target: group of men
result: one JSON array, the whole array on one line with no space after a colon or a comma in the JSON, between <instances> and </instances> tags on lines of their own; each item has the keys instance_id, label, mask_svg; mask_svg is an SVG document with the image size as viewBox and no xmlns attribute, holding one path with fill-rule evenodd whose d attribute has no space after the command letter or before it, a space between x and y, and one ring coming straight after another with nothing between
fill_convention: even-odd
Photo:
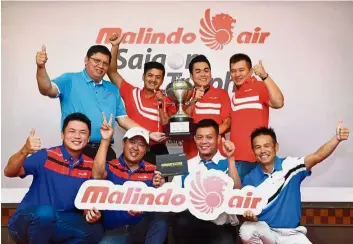
<instances>
[{"instance_id":1,"label":"group of men","mask_svg":"<svg viewBox=\"0 0 353 244\"><path fill-rule=\"evenodd\" d=\"M85 69L77 73L66 73L51 81L46 71L47 56L45 46L36 54L38 88L42 95L60 99L62 118L61 146L41 150L40 140L33 128L23 147L10 158L5 169L5 177L23 177L33 174L33 181L29 190L9 222L9 233L12 240L18 243L165 243L170 223L176 243L235 243L238 233L234 226L239 225L238 217L224 213L211 222L198 219L187 211L174 214L152 212L148 213L136 211L100 211L94 208L82 211L75 208L74 199L83 182L90 179L105 179L119 185L127 181L141 181L152 187L161 187L166 181L149 160L155 155L168 153L165 143L167 137L161 130L175 110L168 99L160 89L165 75L165 67L159 62L147 62L142 77L144 84L143 90L133 86L123 78L118 71L117 59L121 42L125 36L113 34L110 38L112 46L111 53L105 46L95 45L89 49L85 58ZM284 103L283 94L264 68L261 61L253 67L250 58L244 54L235 54L230 58L229 67L236 89L230 100L227 91L211 86L211 64L204 55L196 55L189 64L190 76L194 84L194 94L185 108L196 124L195 136L183 141L183 148L188 158L188 168L191 173L198 165L222 171L233 179L235 189L250 185L266 190L270 195L267 205L257 217L250 211L245 211L239 233L243 243L311 243L306 237L306 229L300 225L301 202L300 185L303 179L311 174L311 168L329 156L341 141L348 139L349 130L340 123L333 138L311 155L300 158L277 158L278 144L275 132L268 126L269 108L281 108ZM118 158L112 148L115 120L122 128L127 129L122 142L123 152ZM173 177L173 183L183 187L186 175ZM102 80L107 73L111 82ZM225 139L226 132L230 132L230 140ZM254 74L263 80L258 82Z\"/></svg>"}]
</instances>

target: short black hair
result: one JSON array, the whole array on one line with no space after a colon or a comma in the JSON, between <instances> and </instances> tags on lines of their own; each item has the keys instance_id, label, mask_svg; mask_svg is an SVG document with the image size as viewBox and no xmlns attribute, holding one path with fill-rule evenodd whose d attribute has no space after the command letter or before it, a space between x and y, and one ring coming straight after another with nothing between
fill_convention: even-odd
<instances>
[{"instance_id":1,"label":"short black hair","mask_svg":"<svg viewBox=\"0 0 353 244\"><path fill-rule=\"evenodd\" d=\"M89 118L85 115L81 113L71 113L73 114L69 114L64 120L62 128L62 132L64 132L64 131L68 125L70 121L78 121L82 122L86 124L89 130L89 135L91 135L91 122Z\"/></svg>"},{"instance_id":2,"label":"short black hair","mask_svg":"<svg viewBox=\"0 0 353 244\"><path fill-rule=\"evenodd\" d=\"M193 68L193 67L195 63L204 62L208 64L210 70L211 70L211 66L209 61L205 55L198 55L196 56L190 61L189 66L189 70L190 74L192 74Z\"/></svg>"},{"instance_id":3,"label":"short black hair","mask_svg":"<svg viewBox=\"0 0 353 244\"><path fill-rule=\"evenodd\" d=\"M196 131L200 128L204 128L213 127L215 131L217 136L219 135L219 126L216 121L215 121L211 119L204 119L200 121L195 125L195 133L196 135Z\"/></svg>"},{"instance_id":4,"label":"short black hair","mask_svg":"<svg viewBox=\"0 0 353 244\"><path fill-rule=\"evenodd\" d=\"M109 58L109 64L111 61L111 57L112 59L111 53L107 47L103 45L93 45L95 46L91 46L88 50L86 55L89 59L91 57L96 53L101 53L108 56Z\"/></svg>"},{"instance_id":5,"label":"short black hair","mask_svg":"<svg viewBox=\"0 0 353 244\"><path fill-rule=\"evenodd\" d=\"M157 69L162 71L163 77L164 79L165 73L165 69L164 65L158 62L152 61L150 62L146 62L144 65L144 74L146 74L149 70L153 69Z\"/></svg>"},{"instance_id":6,"label":"short black hair","mask_svg":"<svg viewBox=\"0 0 353 244\"><path fill-rule=\"evenodd\" d=\"M277 139L276 134L273 128L264 127L260 127L258 128L257 128L252 132L250 138L251 136L251 144L253 147L253 140L258 136L262 135L266 135L271 136L272 139L275 146L277 143Z\"/></svg>"},{"instance_id":7,"label":"short black hair","mask_svg":"<svg viewBox=\"0 0 353 244\"><path fill-rule=\"evenodd\" d=\"M231 68L231 64L236 63L240 61L246 61L247 64L249 69L253 68L252 67L252 62L249 56L245 54L241 53L238 53L231 56L229 63L229 64Z\"/></svg>"}]
</instances>

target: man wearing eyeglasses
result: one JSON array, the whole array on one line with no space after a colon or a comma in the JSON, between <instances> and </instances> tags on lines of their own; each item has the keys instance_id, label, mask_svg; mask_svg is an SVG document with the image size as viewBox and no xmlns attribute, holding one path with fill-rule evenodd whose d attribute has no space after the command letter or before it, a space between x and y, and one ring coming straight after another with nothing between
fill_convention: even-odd
<instances>
[{"instance_id":1,"label":"man wearing eyeglasses","mask_svg":"<svg viewBox=\"0 0 353 244\"><path fill-rule=\"evenodd\" d=\"M128 117L121 99L119 91L115 85L103 79L108 70L111 59L111 53L104 45L95 45L90 47L85 58L85 67L81 72L73 73L65 73L51 81L46 70L46 63L48 59L44 44L41 51L37 53L36 58L37 68L37 72L36 76L39 90L41 94L53 98L59 97L61 106L62 120L69 114L77 112L85 114L92 122L92 132L90 141L84 149L83 153L92 158L94 158L97 152L101 140L100 129L102 122L102 113L108 114L112 114L120 126L125 129L140 126L137 123ZM164 133L158 132L149 133L151 139L158 142L165 139ZM116 155L110 144L107 156L108 161L116 158Z\"/></svg>"}]
</instances>

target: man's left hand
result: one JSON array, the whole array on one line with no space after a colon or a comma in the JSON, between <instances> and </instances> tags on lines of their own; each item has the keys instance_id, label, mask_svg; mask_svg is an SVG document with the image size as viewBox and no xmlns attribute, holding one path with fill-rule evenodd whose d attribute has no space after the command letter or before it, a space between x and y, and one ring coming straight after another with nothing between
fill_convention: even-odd
<instances>
[{"instance_id":1,"label":"man's left hand","mask_svg":"<svg viewBox=\"0 0 353 244\"><path fill-rule=\"evenodd\" d=\"M96 222L101 218L101 214L99 210L97 210L94 206L93 209L89 210L86 210L84 211L86 220L87 222L92 224Z\"/></svg>"},{"instance_id":2,"label":"man's left hand","mask_svg":"<svg viewBox=\"0 0 353 244\"><path fill-rule=\"evenodd\" d=\"M163 185L165 182L165 180L163 176L162 178L161 172L157 171L154 172L153 181L153 186L155 186L157 188L163 186Z\"/></svg>"},{"instance_id":3,"label":"man's left hand","mask_svg":"<svg viewBox=\"0 0 353 244\"><path fill-rule=\"evenodd\" d=\"M167 136L166 138L165 133L161 132L150 132L149 136L152 140L157 142L161 142L167 139Z\"/></svg>"},{"instance_id":4,"label":"man's left hand","mask_svg":"<svg viewBox=\"0 0 353 244\"><path fill-rule=\"evenodd\" d=\"M336 136L338 141L343 141L348 139L349 135L349 131L348 127L344 127L342 124L342 120L341 119L338 123L338 125L336 129Z\"/></svg>"},{"instance_id":5,"label":"man's left hand","mask_svg":"<svg viewBox=\"0 0 353 244\"><path fill-rule=\"evenodd\" d=\"M130 210L126 212L131 216L136 216L144 214L143 213L143 211L138 211Z\"/></svg>"},{"instance_id":6,"label":"man's left hand","mask_svg":"<svg viewBox=\"0 0 353 244\"><path fill-rule=\"evenodd\" d=\"M222 138L222 143L223 151L226 157L228 158L233 156L235 151L235 147L234 143L229 140L225 140L225 138Z\"/></svg>"},{"instance_id":7,"label":"man's left hand","mask_svg":"<svg viewBox=\"0 0 353 244\"><path fill-rule=\"evenodd\" d=\"M261 59L258 64L256 64L253 68L254 73L260 77L261 78L263 78L267 76L267 73L264 68L262 64L262 63Z\"/></svg>"}]
</instances>

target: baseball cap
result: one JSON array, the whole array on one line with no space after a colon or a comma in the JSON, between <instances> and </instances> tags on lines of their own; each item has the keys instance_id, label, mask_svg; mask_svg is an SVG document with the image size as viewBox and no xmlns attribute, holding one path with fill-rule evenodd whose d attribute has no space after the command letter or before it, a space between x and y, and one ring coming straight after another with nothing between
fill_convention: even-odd
<instances>
[{"instance_id":1,"label":"baseball cap","mask_svg":"<svg viewBox=\"0 0 353 244\"><path fill-rule=\"evenodd\" d=\"M142 136L145 140L148 145L149 143L149 133L146 129L139 127L133 127L126 131L125 135L124 135L123 139L127 138L130 139L136 136Z\"/></svg>"}]
</instances>

